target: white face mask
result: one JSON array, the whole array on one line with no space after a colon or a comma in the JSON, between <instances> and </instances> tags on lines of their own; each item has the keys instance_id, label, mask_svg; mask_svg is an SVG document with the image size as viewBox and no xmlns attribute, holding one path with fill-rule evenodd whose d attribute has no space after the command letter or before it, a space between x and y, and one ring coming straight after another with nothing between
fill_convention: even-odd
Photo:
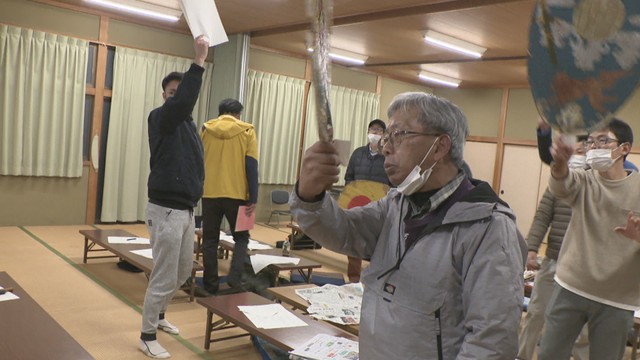
<instances>
[{"instance_id":1,"label":"white face mask","mask_svg":"<svg viewBox=\"0 0 640 360\"><path fill-rule=\"evenodd\" d=\"M374 145L378 144L381 138L381 135L375 134L369 134L367 135L369 143Z\"/></svg>"},{"instance_id":2,"label":"white face mask","mask_svg":"<svg viewBox=\"0 0 640 360\"><path fill-rule=\"evenodd\" d=\"M400 185L398 185L397 190L402 194L406 196L410 195L414 193L420 189L426 183L432 172L433 167L436 165L437 161L430 167L420 174L421 166L429 155L435 144L438 139L436 138L429 149L427 153L422 160L419 165L415 166L413 170L411 171Z\"/></svg>"},{"instance_id":3,"label":"white face mask","mask_svg":"<svg viewBox=\"0 0 640 360\"><path fill-rule=\"evenodd\" d=\"M606 171L610 169L618 158L612 159L612 149L592 149L587 152L586 157L586 163L592 168L597 171Z\"/></svg>"},{"instance_id":4,"label":"white face mask","mask_svg":"<svg viewBox=\"0 0 640 360\"><path fill-rule=\"evenodd\" d=\"M582 155L575 154L570 157L568 164L569 168L574 169L583 169L587 167L586 156Z\"/></svg>"}]
</instances>

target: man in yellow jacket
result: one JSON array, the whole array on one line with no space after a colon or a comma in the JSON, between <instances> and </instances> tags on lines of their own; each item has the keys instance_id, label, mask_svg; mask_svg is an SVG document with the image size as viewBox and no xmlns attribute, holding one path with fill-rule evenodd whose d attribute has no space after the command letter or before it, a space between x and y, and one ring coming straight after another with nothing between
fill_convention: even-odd
<instances>
[{"instance_id":1,"label":"man in yellow jacket","mask_svg":"<svg viewBox=\"0 0 640 360\"><path fill-rule=\"evenodd\" d=\"M235 231L236 222L239 206L246 206L246 213L249 217L255 210L258 193L258 155L256 134L253 125L239 120L244 105L234 99L224 99L219 105L219 117L208 121L204 124L200 135L204 148L205 172L204 194L202 200L202 214L204 273L203 277L205 290L211 294L215 294L219 287L218 264L217 252L222 218L225 216L230 225L235 244L227 285L233 288L242 286L241 277L246 257L249 237L248 231Z\"/></svg>"}]
</instances>

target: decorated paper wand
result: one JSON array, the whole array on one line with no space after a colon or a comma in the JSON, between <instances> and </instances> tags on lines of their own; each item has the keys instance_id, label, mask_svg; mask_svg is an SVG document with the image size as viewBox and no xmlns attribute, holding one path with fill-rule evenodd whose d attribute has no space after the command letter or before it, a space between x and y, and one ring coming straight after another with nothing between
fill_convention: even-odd
<instances>
[{"instance_id":1,"label":"decorated paper wand","mask_svg":"<svg viewBox=\"0 0 640 360\"><path fill-rule=\"evenodd\" d=\"M330 142L333 138L333 129L329 98L331 81L330 70L330 60L329 56L330 46L330 25L332 10L332 0L307 0L307 15L312 18L312 32L313 36L312 45L313 49L312 58L312 66L313 82L315 90L316 111L318 124L319 136L320 140Z\"/></svg>"}]
</instances>

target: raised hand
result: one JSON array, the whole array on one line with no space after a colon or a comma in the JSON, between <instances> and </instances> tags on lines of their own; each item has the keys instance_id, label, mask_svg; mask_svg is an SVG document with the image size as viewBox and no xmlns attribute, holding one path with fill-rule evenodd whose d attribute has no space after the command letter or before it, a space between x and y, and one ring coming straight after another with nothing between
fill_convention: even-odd
<instances>
[{"instance_id":1,"label":"raised hand","mask_svg":"<svg viewBox=\"0 0 640 360\"><path fill-rule=\"evenodd\" d=\"M195 56L194 63L200 66L203 66L205 61L208 54L208 50L209 46L208 40L205 35L200 35L194 40L194 44Z\"/></svg>"},{"instance_id":2,"label":"raised hand","mask_svg":"<svg viewBox=\"0 0 640 360\"><path fill-rule=\"evenodd\" d=\"M640 243L640 216L636 215L632 212L629 212L626 225L623 227L617 227L613 230L616 232Z\"/></svg>"},{"instance_id":3,"label":"raised hand","mask_svg":"<svg viewBox=\"0 0 640 360\"><path fill-rule=\"evenodd\" d=\"M559 136L554 139L553 144L551 148L551 154L554 160L551 167L551 175L555 178L561 179L566 177L569 174L568 161L574 151L574 147L566 141L565 142L564 136Z\"/></svg>"},{"instance_id":4,"label":"raised hand","mask_svg":"<svg viewBox=\"0 0 640 360\"><path fill-rule=\"evenodd\" d=\"M339 167L338 169L339 159L335 146L331 143L322 141L318 141L305 152L298 184L298 194L302 200L310 201L324 191L330 189L333 184L338 181L339 175Z\"/></svg>"}]
</instances>

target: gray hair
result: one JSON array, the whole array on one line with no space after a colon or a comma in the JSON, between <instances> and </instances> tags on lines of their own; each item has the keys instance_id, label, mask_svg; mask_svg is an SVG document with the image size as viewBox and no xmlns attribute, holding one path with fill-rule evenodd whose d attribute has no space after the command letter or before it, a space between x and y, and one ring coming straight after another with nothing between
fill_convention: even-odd
<instances>
[{"instance_id":1,"label":"gray hair","mask_svg":"<svg viewBox=\"0 0 640 360\"><path fill-rule=\"evenodd\" d=\"M387 113L389 118L395 113L399 111L406 113L416 113L418 121L425 130L434 130L440 133L449 135L451 139L452 145L450 155L453 162L459 169L462 166L463 158L464 145L469 132L467 120L462 111L455 105L449 101L431 94L419 92L406 92L398 95L394 98L388 108Z\"/></svg>"}]
</instances>

